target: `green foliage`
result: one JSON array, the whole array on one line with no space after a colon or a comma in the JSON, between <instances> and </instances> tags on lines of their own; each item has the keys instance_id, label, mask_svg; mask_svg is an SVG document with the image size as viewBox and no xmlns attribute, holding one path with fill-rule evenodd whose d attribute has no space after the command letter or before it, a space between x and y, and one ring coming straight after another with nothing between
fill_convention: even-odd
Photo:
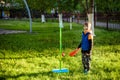
<instances>
[{"instance_id":1,"label":"green foliage","mask_svg":"<svg viewBox=\"0 0 120 80\"><path fill-rule=\"evenodd\" d=\"M71 57L69 56L69 52L70 52L76 48L79 43L81 37L82 25L73 23L73 28L71 31L69 28L69 23L64 23L64 28L62 29L63 33L63 41L62 39L63 47L63 52L64 52L66 56L62 58L62 67L68 68L70 70L69 73L58 74L56 73L52 73L52 69L56 69L59 68L60 53L59 52L59 29L58 25L60 25L56 22L46 22L48 23L33 22L33 33L30 34L29 31L29 21L6 21L0 20L0 28L6 29L23 30L27 30L28 32L28 33L18 34L1 34L0 37L0 79L11 80L117 80L120 78L119 73L120 75L120 67L119 63L120 59L120 40L119 35L120 37L120 31L109 31L102 29L95 28L95 32L96 36L94 38L94 44L93 48L91 65L91 69L90 73L86 76L83 72L83 69L81 61L81 53L79 52L75 57Z\"/></svg>"},{"instance_id":2,"label":"green foliage","mask_svg":"<svg viewBox=\"0 0 120 80\"><path fill-rule=\"evenodd\" d=\"M55 0L28 0L28 3L30 7L30 9L38 10L42 12L46 11L52 8L53 8L53 7Z\"/></svg>"},{"instance_id":3,"label":"green foliage","mask_svg":"<svg viewBox=\"0 0 120 80\"><path fill-rule=\"evenodd\" d=\"M120 4L117 3L120 3L120 0L114 0L116 1L112 0L103 0L105 1L101 0L96 0L95 2L95 6L96 6L98 11L101 12L119 12L120 11L119 6L120 8ZM102 3L101 4L101 2L102 2Z\"/></svg>"},{"instance_id":4,"label":"green foliage","mask_svg":"<svg viewBox=\"0 0 120 80\"><path fill-rule=\"evenodd\" d=\"M76 3L75 0L56 0L55 7L58 7L59 14L60 13L63 11L69 12L74 11L72 10L76 7Z\"/></svg>"},{"instance_id":5,"label":"green foliage","mask_svg":"<svg viewBox=\"0 0 120 80\"><path fill-rule=\"evenodd\" d=\"M6 0L6 3L10 3L11 5L11 7L9 8L16 9L20 9L25 7L23 0Z\"/></svg>"}]
</instances>

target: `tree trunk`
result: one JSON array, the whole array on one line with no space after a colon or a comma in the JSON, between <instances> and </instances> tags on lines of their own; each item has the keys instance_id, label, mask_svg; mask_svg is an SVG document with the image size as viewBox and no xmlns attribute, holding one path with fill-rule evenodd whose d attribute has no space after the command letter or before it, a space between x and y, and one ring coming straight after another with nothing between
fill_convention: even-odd
<instances>
[{"instance_id":1,"label":"tree trunk","mask_svg":"<svg viewBox=\"0 0 120 80\"><path fill-rule=\"evenodd\" d=\"M41 21L42 23L46 22L45 17L45 15L43 13L41 16Z\"/></svg>"},{"instance_id":2,"label":"tree trunk","mask_svg":"<svg viewBox=\"0 0 120 80\"><path fill-rule=\"evenodd\" d=\"M96 13L96 7L94 5L94 28L96 26L96 22L97 18Z\"/></svg>"},{"instance_id":3,"label":"tree trunk","mask_svg":"<svg viewBox=\"0 0 120 80\"><path fill-rule=\"evenodd\" d=\"M72 30L72 17L70 17L70 30Z\"/></svg>"},{"instance_id":4,"label":"tree trunk","mask_svg":"<svg viewBox=\"0 0 120 80\"><path fill-rule=\"evenodd\" d=\"M59 27L62 28L63 28L63 23L62 18L62 14L59 14Z\"/></svg>"},{"instance_id":5,"label":"tree trunk","mask_svg":"<svg viewBox=\"0 0 120 80\"><path fill-rule=\"evenodd\" d=\"M91 5L89 9L88 10L88 15L87 13L88 18L88 22L92 23L91 24L91 28L93 36L95 36L94 29L94 0L89 0L91 1L90 5Z\"/></svg>"},{"instance_id":6,"label":"tree trunk","mask_svg":"<svg viewBox=\"0 0 120 80\"><path fill-rule=\"evenodd\" d=\"M93 13L89 13L88 16L88 22L92 23L91 24L91 28L93 36L95 36L94 31L94 14Z\"/></svg>"}]
</instances>

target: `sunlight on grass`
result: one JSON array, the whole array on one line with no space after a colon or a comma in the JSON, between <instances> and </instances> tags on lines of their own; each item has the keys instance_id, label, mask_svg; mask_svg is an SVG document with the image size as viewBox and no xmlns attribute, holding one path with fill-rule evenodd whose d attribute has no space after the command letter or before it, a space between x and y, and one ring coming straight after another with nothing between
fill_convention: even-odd
<instances>
[{"instance_id":1,"label":"sunlight on grass","mask_svg":"<svg viewBox=\"0 0 120 80\"><path fill-rule=\"evenodd\" d=\"M109 31L102 29L95 28L95 32L96 36L94 38L94 43L92 55L91 65L91 69L90 73L86 75L86 74L83 73L83 69L81 61L81 54L80 50L74 57L69 57L69 53L75 49L76 49L80 41L82 28L82 25L73 23L73 28L71 31L69 28L69 23L64 23L63 34L63 41L62 39L63 47L63 51L65 55L62 59L62 68L67 68L69 69L69 73L58 74L52 72L52 69L59 69L60 67L60 61L59 63L61 56L59 50L59 29L58 24L57 22L51 23L53 22L43 23L37 22L33 22L33 33L31 34L27 33L21 34L14 34L0 35L0 79L13 80L109 80L117 80L119 79L120 69L119 60L120 62L120 42L119 35L120 37L119 31ZM0 28L9 29L29 30L29 25L28 21L5 21L0 21ZM5 24L10 24L8 25L3 25Z\"/></svg>"}]
</instances>

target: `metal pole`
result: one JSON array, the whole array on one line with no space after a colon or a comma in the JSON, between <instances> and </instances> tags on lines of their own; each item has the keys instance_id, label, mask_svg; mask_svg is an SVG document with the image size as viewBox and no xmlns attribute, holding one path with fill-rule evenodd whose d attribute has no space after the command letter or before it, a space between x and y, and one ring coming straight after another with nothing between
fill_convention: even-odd
<instances>
[{"instance_id":1,"label":"metal pole","mask_svg":"<svg viewBox=\"0 0 120 80\"><path fill-rule=\"evenodd\" d=\"M62 28L60 26L60 68L61 70L61 65L62 55L61 57L62 53Z\"/></svg>"},{"instance_id":2,"label":"metal pole","mask_svg":"<svg viewBox=\"0 0 120 80\"><path fill-rule=\"evenodd\" d=\"M30 33L32 33L32 20L30 10L26 1L27 0L23 0L26 6L26 8L28 12L30 24Z\"/></svg>"},{"instance_id":3,"label":"metal pole","mask_svg":"<svg viewBox=\"0 0 120 80\"><path fill-rule=\"evenodd\" d=\"M59 21L60 33L60 70L61 68L62 64L61 66L62 56L62 30L63 26L62 19L62 14L59 14Z\"/></svg>"}]
</instances>

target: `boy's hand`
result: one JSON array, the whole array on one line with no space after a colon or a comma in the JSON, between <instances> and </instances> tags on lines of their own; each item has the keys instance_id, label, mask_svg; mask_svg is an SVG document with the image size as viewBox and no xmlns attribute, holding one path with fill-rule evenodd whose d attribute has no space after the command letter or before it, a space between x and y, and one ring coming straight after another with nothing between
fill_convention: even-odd
<instances>
[{"instance_id":1,"label":"boy's hand","mask_svg":"<svg viewBox=\"0 0 120 80\"><path fill-rule=\"evenodd\" d=\"M68 55L72 56L76 55L80 48L78 48L76 49L69 53L71 54Z\"/></svg>"}]
</instances>

